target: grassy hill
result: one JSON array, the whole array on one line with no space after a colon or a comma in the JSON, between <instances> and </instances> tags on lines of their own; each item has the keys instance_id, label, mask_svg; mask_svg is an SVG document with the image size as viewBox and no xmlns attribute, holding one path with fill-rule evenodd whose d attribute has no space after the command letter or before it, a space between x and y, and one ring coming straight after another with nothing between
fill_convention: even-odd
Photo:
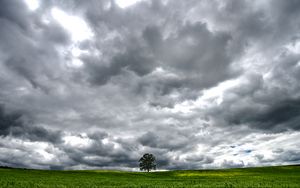
<instances>
[{"instance_id":1,"label":"grassy hill","mask_svg":"<svg viewBox=\"0 0 300 188\"><path fill-rule=\"evenodd\" d=\"M95 170L85 171L81 170L75 171L60 171L38 170L0 168L0 187L7 188L25 187L32 188L85 188L108 187L300 187L300 166L279 166L277 167L269 167L247 168L237 169L215 170L183 170L177 171L155 172L148 173L144 172L133 172L113 171Z\"/></svg>"}]
</instances>

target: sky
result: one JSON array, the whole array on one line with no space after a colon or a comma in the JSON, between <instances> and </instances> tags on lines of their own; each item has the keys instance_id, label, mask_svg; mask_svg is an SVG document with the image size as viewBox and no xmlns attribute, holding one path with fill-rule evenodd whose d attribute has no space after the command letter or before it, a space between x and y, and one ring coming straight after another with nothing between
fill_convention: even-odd
<instances>
[{"instance_id":1,"label":"sky","mask_svg":"<svg viewBox=\"0 0 300 188\"><path fill-rule=\"evenodd\" d=\"M157 168L161 170L223 168L300 164L300 0L183 0L88 0L84 1L68 0L61 1L57 0L0 0L0 166L45 169L107 169L138 170L138 160L145 153L155 154L157 161Z\"/></svg>"}]
</instances>

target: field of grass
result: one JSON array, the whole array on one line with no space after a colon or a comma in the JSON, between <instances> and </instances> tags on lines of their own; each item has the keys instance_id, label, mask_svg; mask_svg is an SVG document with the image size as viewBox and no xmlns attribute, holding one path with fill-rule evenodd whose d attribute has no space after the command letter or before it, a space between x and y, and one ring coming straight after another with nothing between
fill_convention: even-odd
<instances>
[{"instance_id":1,"label":"field of grass","mask_svg":"<svg viewBox=\"0 0 300 188\"><path fill-rule=\"evenodd\" d=\"M177 171L155 172L148 173L144 172L103 171L99 170L83 171L59 171L37 170L15 169L8 169L0 168L0 187L7 188L63 188L85 188L108 187L158 187L240 187L300 187L300 166L281 166L279 167L270 167L248 168L238 169L216 170L185 170Z\"/></svg>"}]
</instances>

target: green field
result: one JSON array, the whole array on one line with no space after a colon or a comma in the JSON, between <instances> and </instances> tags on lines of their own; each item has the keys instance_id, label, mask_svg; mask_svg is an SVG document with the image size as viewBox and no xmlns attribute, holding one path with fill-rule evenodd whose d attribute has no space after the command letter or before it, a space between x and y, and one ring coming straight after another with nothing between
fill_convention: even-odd
<instances>
[{"instance_id":1,"label":"green field","mask_svg":"<svg viewBox=\"0 0 300 188\"><path fill-rule=\"evenodd\" d=\"M300 187L300 166L282 166L278 167L271 167L249 168L236 169L218 170L186 170L176 171L154 172L147 173L145 172L132 172L95 170L89 171L84 171L80 170L76 171L59 171L37 170L15 169L0 169L0 187L11 188L15 187L38 188L84 188L107 187Z\"/></svg>"}]
</instances>

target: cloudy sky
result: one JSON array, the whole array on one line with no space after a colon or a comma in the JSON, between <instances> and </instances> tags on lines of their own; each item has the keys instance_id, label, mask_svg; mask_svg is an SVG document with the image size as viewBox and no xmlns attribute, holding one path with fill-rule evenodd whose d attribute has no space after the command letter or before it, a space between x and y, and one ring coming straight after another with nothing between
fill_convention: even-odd
<instances>
[{"instance_id":1,"label":"cloudy sky","mask_svg":"<svg viewBox=\"0 0 300 188\"><path fill-rule=\"evenodd\" d=\"M159 169L185 169L218 168L292 164L300 163L300 0L230 0L226 1L212 0L90 0L86 1L68 0L61 1L57 0L0 0L0 166L7 166L46 169L116 169L135 170L138 166L138 159L148 151L156 156Z\"/></svg>"}]
</instances>

